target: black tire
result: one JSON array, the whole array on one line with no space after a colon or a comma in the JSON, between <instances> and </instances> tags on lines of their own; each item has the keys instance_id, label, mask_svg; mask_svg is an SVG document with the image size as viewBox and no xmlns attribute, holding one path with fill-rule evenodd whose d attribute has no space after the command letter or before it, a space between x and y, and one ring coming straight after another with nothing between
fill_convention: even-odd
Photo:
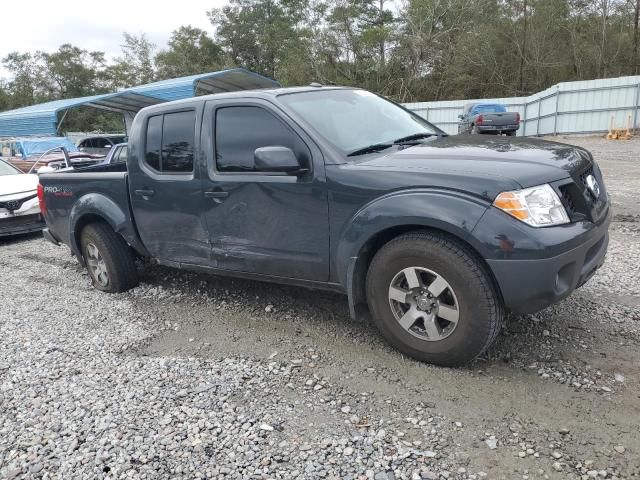
<instances>
[{"instance_id":1,"label":"black tire","mask_svg":"<svg viewBox=\"0 0 640 480\"><path fill-rule=\"evenodd\" d=\"M510 131L506 132L506 135L509 136L516 136L517 131Z\"/></svg>"},{"instance_id":2,"label":"black tire","mask_svg":"<svg viewBox=\"0 0 640 480\"><path fill-rule=\"evenodd\" d=\"M92 223L84 227L81 234L81 247L82 255L94 287L102 291L110 293L124 292L138 285L138 279L134 257L128 246L122 237L113 231L111 227L104 223ZM94 246L102 260L101 271L106 272L106 283L104 275L99 276L91 265L96 265L99 261L92 252L95 252Z\"/></svg>"},{"instance_id":3,"label":"black tire","mask_svg":"<svg viewBox=\"0 0 640 480\"><path fill-rule=\"evenodd\" d=\"M443 366L459 366L467 363L485 351L493 342L501 329L505 316L504 307L489 275L479 259L462 243L451 237L442 234L422 231L405 234L390 241L379 250L369 266L366 285L368 303L374 322L384 338L394 347L403 353L418 360ZM392 302L389 298L389 288L400 272L409 267L422 267L440 275L455 293L458 320L449 335L439 340L428 341L403 328L392 310Z\"/></svg>"}]
</instances>

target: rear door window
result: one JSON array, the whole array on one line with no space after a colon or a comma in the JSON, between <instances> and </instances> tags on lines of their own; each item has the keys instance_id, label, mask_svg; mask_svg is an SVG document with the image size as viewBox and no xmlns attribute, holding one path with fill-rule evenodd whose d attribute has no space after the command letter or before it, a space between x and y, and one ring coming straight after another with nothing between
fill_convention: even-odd
<instances>
[{"instance_id":1,"label":"rear door window","mask_svg":"<svg viewBox=\"0 0 640 480\"><path fill-rule=\"evenodd\" d=\"M149 117L147 125L145 155L144 159L148 166L161 173L173 174L178 173L189 173L194 171L194 151L195 111L184 111Z\"/></svg>"},{"instance_id":2,"label":"rear door window","mask_svg":"<svg viewBox=\"0 0 640 480\"><path fill-rule=\"evenodd\" d=\"M193 171L193 151L195 124L195 112L191 111L172 113L164 115L164 121L162 137L162 171L172 173L177 172L181 173Z\"/></svg>"}]
</instances>

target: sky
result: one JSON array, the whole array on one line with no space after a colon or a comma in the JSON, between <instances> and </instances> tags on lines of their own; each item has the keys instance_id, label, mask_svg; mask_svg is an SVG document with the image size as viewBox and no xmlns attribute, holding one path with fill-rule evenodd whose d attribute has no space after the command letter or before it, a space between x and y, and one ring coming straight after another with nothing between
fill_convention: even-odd
<instances>
[{"instance_id":1,"label":"sky","mask_svg":"<svg viewBox=\"0 0 640 480\"><path fill-rule=\"evenodd\" d=\"M207 11L224 5L227 0L183 0L179 1L119 0L2 0L2 27L0 31L0 60L12 51L33 52L40 50L49 52L54 51L63 43L70 43L90 51L98 50L106 52L108 59L119 55L124 31L135 35L146 33L149 39L160 48L165 47L172 31L183 25L189 25L203 29L212 35L213 29L206 15ZM0 66L0 77L7 77L9 73Z\"/></svg>"}]
</instances>

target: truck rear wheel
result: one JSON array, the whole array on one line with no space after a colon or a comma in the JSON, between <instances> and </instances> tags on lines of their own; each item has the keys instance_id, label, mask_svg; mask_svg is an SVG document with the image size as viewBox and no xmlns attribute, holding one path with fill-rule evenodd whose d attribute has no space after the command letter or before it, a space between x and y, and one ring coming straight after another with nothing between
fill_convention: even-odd
<instances>
[{"instance_id":1,"label":"truck rear wheel","mask_svg":"<svg viewBox=\"0 0 640 480\"><path fill-rule=\"evenodd\" d=\"M106 223L91 223L82 230L81 239L81 251L94 287L105 292L113 293L126 291L136 286L138 282L137 273L133 256L124 239L113 231Z\"/></svg>"},{"instance_id":2,"label":"truck rear wheel","mask_svg":"<svg viewBox=\"0 0 640 480\"><path fill-rule=\"evenodd\" d=\"M400 236L386 244L378 251L370 265L367 277L367 298L374 322L385 339L398 350L418 360L444 366L457 366L467 363L483 352L492 344L500 330L505 316L501 301L483 265L465 245L447 236L428 232L416 232Z\"/></svg>"}]
</instances>

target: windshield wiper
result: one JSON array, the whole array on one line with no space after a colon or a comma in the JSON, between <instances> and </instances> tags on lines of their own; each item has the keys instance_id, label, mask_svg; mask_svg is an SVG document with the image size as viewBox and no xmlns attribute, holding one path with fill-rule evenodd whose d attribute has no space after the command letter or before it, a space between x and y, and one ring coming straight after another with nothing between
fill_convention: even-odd
<instances>
[{"instance_id":1,"label":"windshield wiper","mask_svg":"<svg viewBox=\"0 0 640 480\"><path fill-rule=\"evenodd\" d=\"M346 155L350 157L382 151L395 145L401 145L434 136L446 136L446 134L440 134L434 133L422 132L402 137L390 143L380 143L367 146L356 150Z\"/></svg>"},{"instance_id":2,"label":"windshield wiper","mask_svg":"<svg viewBox=\"0 0 640 480\"><path fill-rule=\"evenodd\" d=\"M413 141L431 137L434 136L439 136L438 134L434 133L420 132L422 133L418 133L399 138L392 143L395 144L400 144Z\"/></svg>"},{"instance_id":3,"label":"windshield wiper","mask_svg":"<svg viewBox=\"0 0 640 480\"><path fill-rule=\"evenodd\" d=\"M347 154L348 157L362 155L364 154L378 152L384 150L393 146L393 144L389 143L378 143L380 144L375 144L364 147L356 150Z\"/></svg>"}]
</instances>

